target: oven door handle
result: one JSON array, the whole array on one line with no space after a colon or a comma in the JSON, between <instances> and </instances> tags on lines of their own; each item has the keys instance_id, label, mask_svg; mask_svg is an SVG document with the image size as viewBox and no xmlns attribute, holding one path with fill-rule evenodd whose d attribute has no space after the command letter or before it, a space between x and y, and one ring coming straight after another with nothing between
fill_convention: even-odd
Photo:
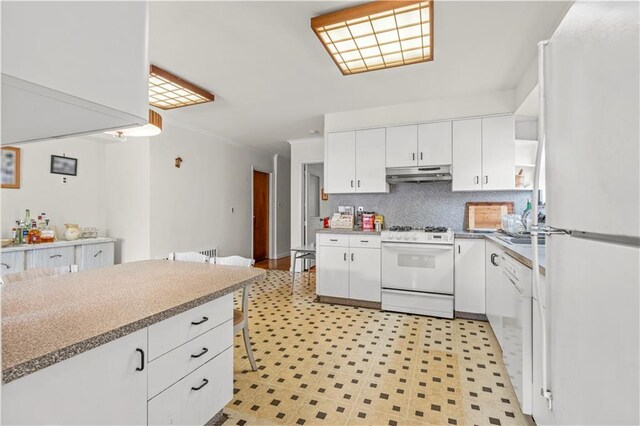
<instances>
[{"instance_id":1,"label":"oven door handle","mask_svg":"<svg viewBox=\"0 0 640 426\"><path fill-rule=\"evenodd\" d=\"M404 243L386 242L381 243L383 247L394 248L406 248L418 250L429 250L452 251L453 249L453 245L444 245L428 243Z\"/></svg>"}]
</instances>

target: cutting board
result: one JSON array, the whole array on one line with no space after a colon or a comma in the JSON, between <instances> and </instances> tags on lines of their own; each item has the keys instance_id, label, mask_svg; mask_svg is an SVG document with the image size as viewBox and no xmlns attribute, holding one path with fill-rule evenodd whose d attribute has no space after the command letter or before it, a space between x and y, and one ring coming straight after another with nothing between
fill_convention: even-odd
<instances>
[{"instance_id":1,"label":"cutting board","mask_svg":"<svg viewBox=\"0 0 640 426\"><path fill-rule=\"evenodd\" d=\"M502 225L501 219L503 215L513 213L514 209L514 202L467 202L465 209L465 230L494 230L501 229Z\"/></svg>"}]
</instances>

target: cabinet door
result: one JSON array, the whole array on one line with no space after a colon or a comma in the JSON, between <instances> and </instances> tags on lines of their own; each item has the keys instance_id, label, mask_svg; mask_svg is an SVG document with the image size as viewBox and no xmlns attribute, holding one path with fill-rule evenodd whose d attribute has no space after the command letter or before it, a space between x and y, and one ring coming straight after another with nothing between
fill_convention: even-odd
<instances>
[{"instance_id":1,"label":"cabinet door","mask_svg":"<svg viewBox=\"0 0 640 426\"><path fill-rule=\"evenodd\" d=\"M147 423L147 368L143 364L139 349L146 351L147 329L145 328L9 383L2 385L2 424L116 424L141 425ZM145 368L141 371L137 371L141 367Z\"/></svg>"},{"instance_id":2,"label":"cabinet door","mask_svg":"<svg viewBox=\"0 0 640 426\"><path fill-rule=\"evenodd\" d=\"M317 294L323 296L328 296L345 298L349 298L349 247L336 247L322 246L318 248L317 273Z\"/></svg>"},{"instance_id":3,"label":"cabinet door","mask_svg":"<svg viewBox=\"0 0 640 426\"><path fill-rule=\"evenodd\" d=\"M114 242L106 242L108 243L90 244L86 244L76 247L76 263L80 270L95 269L114 265Z\"/></svg>"},{"instance_id":4,"label":"cabinet door","mask_svg":"<svg viewBox=\"0 0 640 426\"><path fill-rule=\"evenodd\" d=\"M325 185L327 193L351 193L355 192L355 156L356 152L355 141L355 131L328 133L327 138L326 160L327 162L327 176L325 176Z\"/></svg>"},{"instance_id":5,"label":"cabinet door","mask_svg":"<svg viewBox=\"0 0 640 426\"><path fill-rule=\"evenodd\" d=\"M386 130L386 167L394 167L417 166L417 125L409 125L407 126L388 127Z\"/></svg>"},{"instance_id":6,"label":"cabinet door","mask_svg":"<svg viewBox=\"0 0 640 426\"><path fill-rule=\"evenodd\" d=\"M455 243L456 245L455 258L455 311L485 314L485 241L482 239L458 239Z\"/></svg>"},{"instance_id":7,"label":"cabinet door","mask_svg":"<svg viewBox=\"0 0 640 426\"><path fill-rule=\"evenodd\" d=\"M385 156L385 128L356 131L356 192L365 193L388 192L388 185L386 181Z\"/></svg>"},{"instance_id":8,"label":"cabinet door","mask_svg":"<svg viewBox=\"0 0 640 426\"><path fill-rule=\"evenodd\" d=\"M484 190L511 190L515 188L515 125L513 116L501 116L501 117L482 118L482 186Z\"/></svg>"},{"instance_id":9,"label":"cabinet door","mask_svg":"<svg viewBox=\"0 0 640 426\"><path fill-rule=\"evenodd\" d=\"M504 252L498 245L486 241L485 274L485 298L486 314L494 334L499 343L502 339L501 331L502 325L500 311L500 295L499 290L501 277L500 262Z\"/></svg>"},{"instance_id":10,"label":"cabinet door","mask_svg":"<svg viewBox=\"0 0 640 426\"><path fill-rule=\"evenodd\" d=\"M75 263L74 249L72 245L67 247L62 247L42 249L27 250L26 259L27 268L42 267L55 267L71 265Z\"/></svg>"},{"instance_id":11,"label":"cabinet door","mask_svg":"<svg viewBox=\"0 0 640 426\"><path fill-rule=\"evenodd\" d=\"M482 165L482 142L481 119L474 119L470 120L461 120L453 122L452 186L452 190L456 191L474 191L483 189L481 183Z\"/></svg>"},{"instance_id":12,"label":"cabinet door","mask_svg":"<svg viewBox=\"0 0 640 426\"><path fill-rule=\"evenodd\" d=\"M3 275L11 274L21 272L25 269L25 251L15 251L13 252L3 252L1 255L0 274Z\"/></svg>"},{"instance_id":13,"label":"cabinet door","mask_svg":"<svg viewBox=\"0 0 640 426\"><path fill-rule=\"evenodd\" d=\"M381 301L381 254L380 249L370 248L351 248L350 253L349 293L351 299L379 302Z\"/></svg>"},{"instance_id":14,"label":"cabinet door","mask_svg":"<svg viewBox=\"0 0 640 426\"><path fill-rule=\"evenodd\" d=\"M418 165L423 166L431 166L450 165L452 162L452 122L442 122L422 124L418 126Z\"/></svg>"}]
</instances>

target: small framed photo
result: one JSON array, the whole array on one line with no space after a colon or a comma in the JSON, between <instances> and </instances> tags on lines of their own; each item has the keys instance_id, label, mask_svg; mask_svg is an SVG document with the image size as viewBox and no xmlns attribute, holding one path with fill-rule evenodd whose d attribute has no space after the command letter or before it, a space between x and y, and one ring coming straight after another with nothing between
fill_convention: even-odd
<instances>
[{"instance_id":1,"label":"small framed photo","mask_svg":"<svg viewBox=\"0 0 640 426\"><path fill-rule=\"evenodd\" d=\"M323 187L321 190L321 198L323 201L327 201L329 199L329 195L326 193L325 192Z\"/></svg>"},{"instance_id":2,"label":"small framed photo","mask_svg":"<svg viewBox=\"0 0 640 426\"><path fill-rule=\"evenodd\" d=\"M20 189L20 148L12 147L1 147L1 154L0 166L1 176L1 188Z\"/></svg>"},{"instance_id":3,"label":"small framed photo","mask_svg":"<svg viewBox=\"0 0 640 426\"><path fill-rule=\"evenodd\" d=\"M58 174L70 176L77 176L77 165L78 159L74 158L52 155L51 158L51 162L50 173L54 174Z\"/></svg>"}]
</instances>

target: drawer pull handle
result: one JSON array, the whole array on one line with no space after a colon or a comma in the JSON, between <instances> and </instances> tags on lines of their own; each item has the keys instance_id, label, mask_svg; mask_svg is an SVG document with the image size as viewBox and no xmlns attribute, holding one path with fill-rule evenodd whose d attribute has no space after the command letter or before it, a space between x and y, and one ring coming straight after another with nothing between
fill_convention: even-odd
<instances>
[{"instance_id":1,"label":"drawer pull handle","mask_svg":"<svg viewBox=\"0 0 640 426\"><path fill-rule=\"evenodd\" d=\"M11 266L5 263L1 263L1 265L8 269L12 268L11 267Z\"/></svg>"},{"instance_id":2,"label":"drawer pull handle","mask_svg":"<svg viewBox=\"0 0 640 426\"><path fill-rule=\"evenodd\" d=\"M198 358L204 355L208 352L208 350L207 348L203 348L201 352L198 354L192 354L191 357L194 358Z\"/></svg>"},{"instance_id":3,"label":"drawer pull handle","mask_svg":"<svg viewBox=\"0 0 640 426\"><path fill-rule=\"evenodd\" d=\"M335 242L339 241L337 240L339 239L330 239L330 241Z\"/></svg>"},{"instance_id":4,"label":"drawer pull handle","mask_svg":"<svg viewBox=\"0 0 640 426\"><path fill-rule=\"evenodd\" d=\"M60 258L63 256L60 254L54 254L56 255L51 255L50 257L51 259L56 258Z\"/></svg>"},{"instance_id":5,"label":"drawer pull handle","mask_svg":"<svg viewBox=\"0 0 640 426\"><path fill-rule=\"evenodd\" d=\"M370 241L368 240L362 240L359 242L363 243L367 243Z\"/></svg>"},{"instance_id":6,"label":"drawer pull handle","mask_svg":"<svg viewBox=\"0 0 640 426\"><path fill-rule=\"evenodd\" d=\"M103 252L103 250L101 250L97 252L94 256L94 258L95 258Z\"/></svg>"},{"instance_id":7,"label":"drawer pull handle","mask_svg":"<svg viewBox=\"0 0 640 426\"><path fill-rule=\"evenodd\" d=\"M137 366L136 371L143 371L145 367L145 354L143 350L137 347L136 352L139 352L141 356L141 362L140 367L138 367Z\"/></svg>"},{"instance_id":8,"label":"drawer pull handle","mask_svg":"<svg viewBox=\"0 0 640 426\"><path fill-rule=\"evenodd\" d=\"M207 321L208 321L209 318L205 316L203 316L202 320L193 322L192 320L191 324L194 325L198 325L202 324Z\"/></svg>"},{"instance_id":9,"label":"drawer pull handle","mask_svg":"<svg viewBox=\"0 0 640 426\"><path fill-rule=\"evenodd\" d=\"M198 387L194 387L190 388L194 391L197 391L201 389L206 386L209 382L208 379L203 379L203 383L199 386Z\"/></svg>"}]
</instances>

